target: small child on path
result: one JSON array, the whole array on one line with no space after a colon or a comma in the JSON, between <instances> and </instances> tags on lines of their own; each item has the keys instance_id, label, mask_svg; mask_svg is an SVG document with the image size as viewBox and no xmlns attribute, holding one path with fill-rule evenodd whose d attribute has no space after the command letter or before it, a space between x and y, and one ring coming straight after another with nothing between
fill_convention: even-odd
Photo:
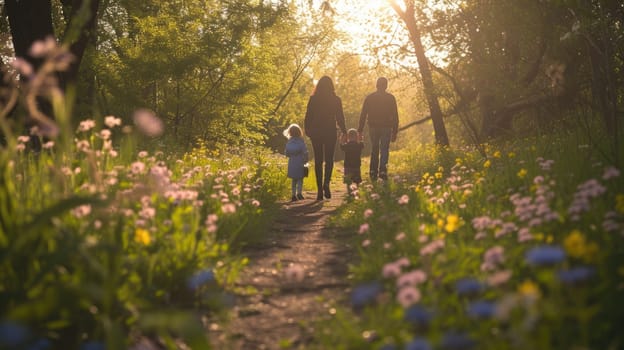
<instances>
[{"instance_id":1,"label":"small child on path","mask_svg":"<svg viewBox=\"0 0 624 350\"><path fill-rule=\"evenodd\" d=\"M346 143L341 143L340 147L345 154L344 165L344 182L347 187L347 193L351 193L351 188L352 184L360 185L361 181L361 154L364 146L363 142L359 141L359 135L357 129L352 128L347 131Z\"/></svg>"},{"instance_id":2,"label":"small child on path","mask_svg":"<svg viewBox=\"0 0 624 350\"><path fill-rule=\"evenodd\" d=\"M297 124L291 124L283 133L288 139L285 149L285 155L289 158L288 163L288 169L287 176L292 179L292 196L291 201L303 200L302 190L304 174L304 167L308 160L308 152L302 136L303 135L302 130Z\"/></svg>"}]
</instances>

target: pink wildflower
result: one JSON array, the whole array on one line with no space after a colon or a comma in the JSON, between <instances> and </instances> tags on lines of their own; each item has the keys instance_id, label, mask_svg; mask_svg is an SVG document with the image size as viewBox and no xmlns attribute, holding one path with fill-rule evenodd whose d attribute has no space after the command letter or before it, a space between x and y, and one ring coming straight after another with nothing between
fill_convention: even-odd
<instances>
[{"instance_id":1,"label":"pink wildflower","mask_svg":"<svg viewBox=\"0 0 624 350\"><path fill-rule=\"evenodd\" d=\"M404 205L409 203L409 196L405 194L398 199L398 204L400 205Z\"/></svg>"},{"instance_id":2,"label":"pink wildflower","mask_svg":"<svg viewBox=\"0 0 624 350\"><path fill-rule=\"evenodd\" d=\"M75 208L71 211L74 217L78 218L82 218L91 213L91 206L87 204L88 205L82 205Z\"/></svg>"},{"instance_id":3,"label":"pink wildflower","mask_svg":"<svg viewBox=\"0 0 624 350\"><path fill-rule=\"evenodd\" d=\"M403 232L398 233L395 237L396 242L397 241L401 241L406 238L406 234Z\"/></svg>"},{"instance_id":4,"label":"pink wildflower","mask_svg":"<svg viewBox=\"0 0 624 350\"><path fill-rule=\"evenodd\" d=\"M441 239L430 242L422 248L420 250L420 255L423 256L430 255L441 249L445 246L444 240Z\"/></svg>"},{"instance_id":5,"label":"pink wildflower","mask_svg":"<svg viewBox=\"0 0 624 350\"><path fill-rule=\"evenodd\" d=\"M361 224L358 232L359 234L363 234L369 231L370 227L368 223L363 223L365 224Z\"/></svg>"},{"instance_id":6,"label":"pink wildflower","mask_svg":"<svg viewBox=\"0 0 624 350\"><path fill-rule=\"evenodd\" d=\"M602 178L604 180L608 180L612 178L615 178L620 176L620 171L616 168L612 166L605 168Z\"/></svg>"},{"instance_id":7,"label":"pink wildflower","mask_svg":"<svg viewBox=\"0 0 624 350\"><path fill-rule=\"evenodd\" d=\"M156 211L154 208L150 207L145 207L139 212L139 216L145 219L150 219L154 217L156 212Z\"/></svg>"},{"instance_id":8,"label":"pink wildflower","mask_svg":"<svg viewBox=\"0 0 624 350\"><path fill-rule=\"evenodd\" d=\"M483 231L479 232L475 235L474 239L477 240L481 240L486 238L487 236L486 232L481 232Z\"/></svg>"},{"instance_id":9,"label":"pink wildflower","mask_svg":"<svg viewBox=\"0 0 624 350\"><path fill-rule=\"evenodd\" d=\"M373 210L369 208L365 210L363 214L364 218L364 219L368 219L373 213Z\"/></svg>"},{"instance_id":10,"label":"pink wildflower","mask_svg":"<svg viewBox=\"0 0 624 350\"><path fill-rule=\"evenodd\" d=\"M483 263L481 266L481 271L490 271L495 269L498 265L503 263L505 259L504 256L504 248L501 246L494 246L486 251L484 254Z\"/></svg>"},{"instance_id":11,"label":"pink wildflower","mask_svg":"<svg viewBox=\"0 0 624 350\"><path fill-rule=\"evenodd\" d=\"M236 205L231 203L227 203L222 206L222 212L225 214L232 214L236 212Z\"/></svg>"},{"instance_id":12,"label":"pink wildflower","mask_svg":"<svg viewBox=\"0 0 624 350\"><path fill-rule=\"evenodd\" d=\"M150 137L155 137L160 136L163 132L164 128L162 120L157 117L153 112L146 109L140 109L135 111L133 117L134 122L138 129L146 135Z\"/></svg>"},{"instance_id":13,"label":"pink wildflower","mask_svg":"<svg viewBox=\"0 0 624 350\"><path fill-rule=\"evenodd\" d=\"M111 136L111 131L107 129L104 129L100 131L100 137L104 140L109 140Z\"/></svg>"},{"instance_id":14,"label":"pink wildflower","mask_svg":"<svg viewBox=\"0 0 624 350\"><path fill-rule=\"evenodd\" d=\"M33 75L34 71L32 65L25 60L19 57L15 59L10 63L12 67L16 70L22 75L26 76L30 76Z\"/></svg>"},{"instance_id":15,"label":"pink wildflower","mask_svg":"<svg viewBox=\"0 0 624 350\"><path fill-rule=\"evenodd\" d=\"M510 270L504 270L495 273L491 275L487 278L487 283L491 286L498 286L505 283L510 279L512 275L512 271Z\"/></svg>"},{"instance_id":16,"label":"pink wildflower","mask_svg":"<svg viewBox=\"0 0 624 350\"><path fill-rule=\"evenodd\" d=\"M396 264L401 267L406 267L410 265L410 262L408 258L404 257L403 257L393 262Z\"/></svg>"},{"instance_id":17,"label":"pink wildflower","mask_svg":"<svg viewBox=\"0 0 624 350\"><path fill-rule=\"evenodd\" d=\"M368 239L364 240L362 243L362 247L368 247L370 245L371 241Z\"/></svg>"},{"instance_id":18,"label":"pink wildflower","mask_svg":"<svg viewBox=\"0 0 624 350\"><path fill-rule=\"evenodd\" d=\"M25 143L29 142L30 138L29 136L22 135L17 137L17 141L20 143Z\"/></svg>"},{"instance_id":19,"label":"pink wildflower","mask_svg":"<svg viewBox=\"0 0 624 350\"><path fill-rule=\"evenodd\" d=\"M133 162L131 165L131 172L134 174L138 174L143 173L145 169L145 165L143 162L137 161L138 162Z\"/></svg>"},{"instance_id":20,"label":"pink wildflower","mask_svg":"<svg viewBox=\"0 0 624 350\"><path fill-rule=\"evenodd\" d=\"M397 262L391 262L393 263L388 263L383 266L382 274L384 278L388 278L395 277L399 276L401 272L401 266L397 264L395 263Z\"/></svg>"},{"instance_id":21,"label":"pink wildflower","mask_svg":"<svg viewBox=\"0 0 624 350\"><path fill-rule=\"evenodd\" d=\"M45 56L53 50L55 49L56 45L56 40L52 36L48 36L45 40L37 40L30 46L29 52L31 56L37 58L41 58Z\"/></svg>"},{"instance_id":22,"label":"pink wildflower","mask_svg":"<svg viewBox=\"0 0 624 350\"><path fill-rule=\"evenodd\" d=\"M400 289L397 295L397 301L405 308L406 308L414 304L419 302L421 298L421 293L417 288L410 286Z\"/></svg>"},{"instance_id":23,"label":"pink wildflower","mask_svg":"<svg viewBox=\"0 0 624 350\"><path fill-rule=\"evenodd\" d=\"M426 273L421 270L415 270L404 274L399 277L396 284L398 288L402 288L408 286L416 286L426 281L427 277Z\"/></svg>"},{"instance_id":24,"label":"pink wildflower","mask_svg":"<svg viewBox=\"0 0 624 350\"><path fill-rule=\"evenodd\" d=\"M104 123L107 127L112 128L116 126L121 126L121 119L113 116L106 116L104 119Z\"/></svg>"},{"instance_id":25,"label":"pink wildflower","mask_svg":"<svg viewBox=\"0 0 624 350\"><path fill-rule=\"evenodd\" d=\"M90 119L80 121L78 129L81 132L86 132L90 130L95 127L95 121Z\"/></svg>"}]
</instances>

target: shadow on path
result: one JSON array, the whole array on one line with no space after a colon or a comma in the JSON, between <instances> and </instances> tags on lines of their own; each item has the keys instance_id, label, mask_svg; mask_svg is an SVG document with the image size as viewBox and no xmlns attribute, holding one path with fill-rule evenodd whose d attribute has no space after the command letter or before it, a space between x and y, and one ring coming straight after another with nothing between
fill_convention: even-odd
<instances>
[{"instance_id":1,"label":"shadow on path","mask_svg":"<svg viewBox=\"0 0 624 350\"><path fill-rule=\"evenodd\" d=\"M327 221L344 199L345 191L335 190L330 200L318 201L307 199L291 203L284 203L274 223L269 237L261 243L247 248L244 253L250 260L249 265L245 270L239 284L241 288L253 287L257 292L250 295L239 296L232 318L224 330L211 332L217 349L300 349L311 344L313 331L311 322L327 315L331 306L344 297L348 287L347 278L349 260L352 250L344 240L334 239L337 233L326 227ZM315 198L316 193L306 192L306 198Z\"/></svg>"}]
</instances>

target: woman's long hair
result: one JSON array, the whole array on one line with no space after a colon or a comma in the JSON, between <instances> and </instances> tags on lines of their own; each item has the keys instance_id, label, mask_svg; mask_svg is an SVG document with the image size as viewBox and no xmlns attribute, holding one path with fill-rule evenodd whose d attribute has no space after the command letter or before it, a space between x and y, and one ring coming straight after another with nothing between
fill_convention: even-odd
<instances>
[{"instance_id":1,"label":"woman's long hair","mask_svg":"<svg viewBox=\"0 0 624 350\"><path fill-rule=\"evenodd\" d=\"M335 96L335 92L333 83L330 77L326 76L322 76L317 83L317 84L313 93L313 95L326 97L327 96Z\"/></svg>"}]
</instances>

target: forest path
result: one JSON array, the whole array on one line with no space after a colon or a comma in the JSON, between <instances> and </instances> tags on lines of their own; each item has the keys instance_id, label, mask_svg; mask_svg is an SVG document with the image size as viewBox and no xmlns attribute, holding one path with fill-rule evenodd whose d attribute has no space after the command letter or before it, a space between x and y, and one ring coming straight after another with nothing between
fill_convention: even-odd
<instances>
[{"instance_id":1,"label":"forest path","mask_svg":"<svg viewBox=\"0 0 624 350\"><path fill-rule=\"evenodd\" d=\"M316 191L305 191L305 200L283 203L272 227L272 231L262 243L248 247L244 253L250 260L239 283L240 288L254 287L257 292L239 296L232 318L218 334L215 349L301 349L312 343L314 331L312 323L330 315L331 306L345 296L349 286L347 282L348 263L353 251L346 238L347 233L326 227L327 222L344 200L347 189L339 189L345 185L332 183L332 198L316 202Z\"/></svg>"}]
</instances>

